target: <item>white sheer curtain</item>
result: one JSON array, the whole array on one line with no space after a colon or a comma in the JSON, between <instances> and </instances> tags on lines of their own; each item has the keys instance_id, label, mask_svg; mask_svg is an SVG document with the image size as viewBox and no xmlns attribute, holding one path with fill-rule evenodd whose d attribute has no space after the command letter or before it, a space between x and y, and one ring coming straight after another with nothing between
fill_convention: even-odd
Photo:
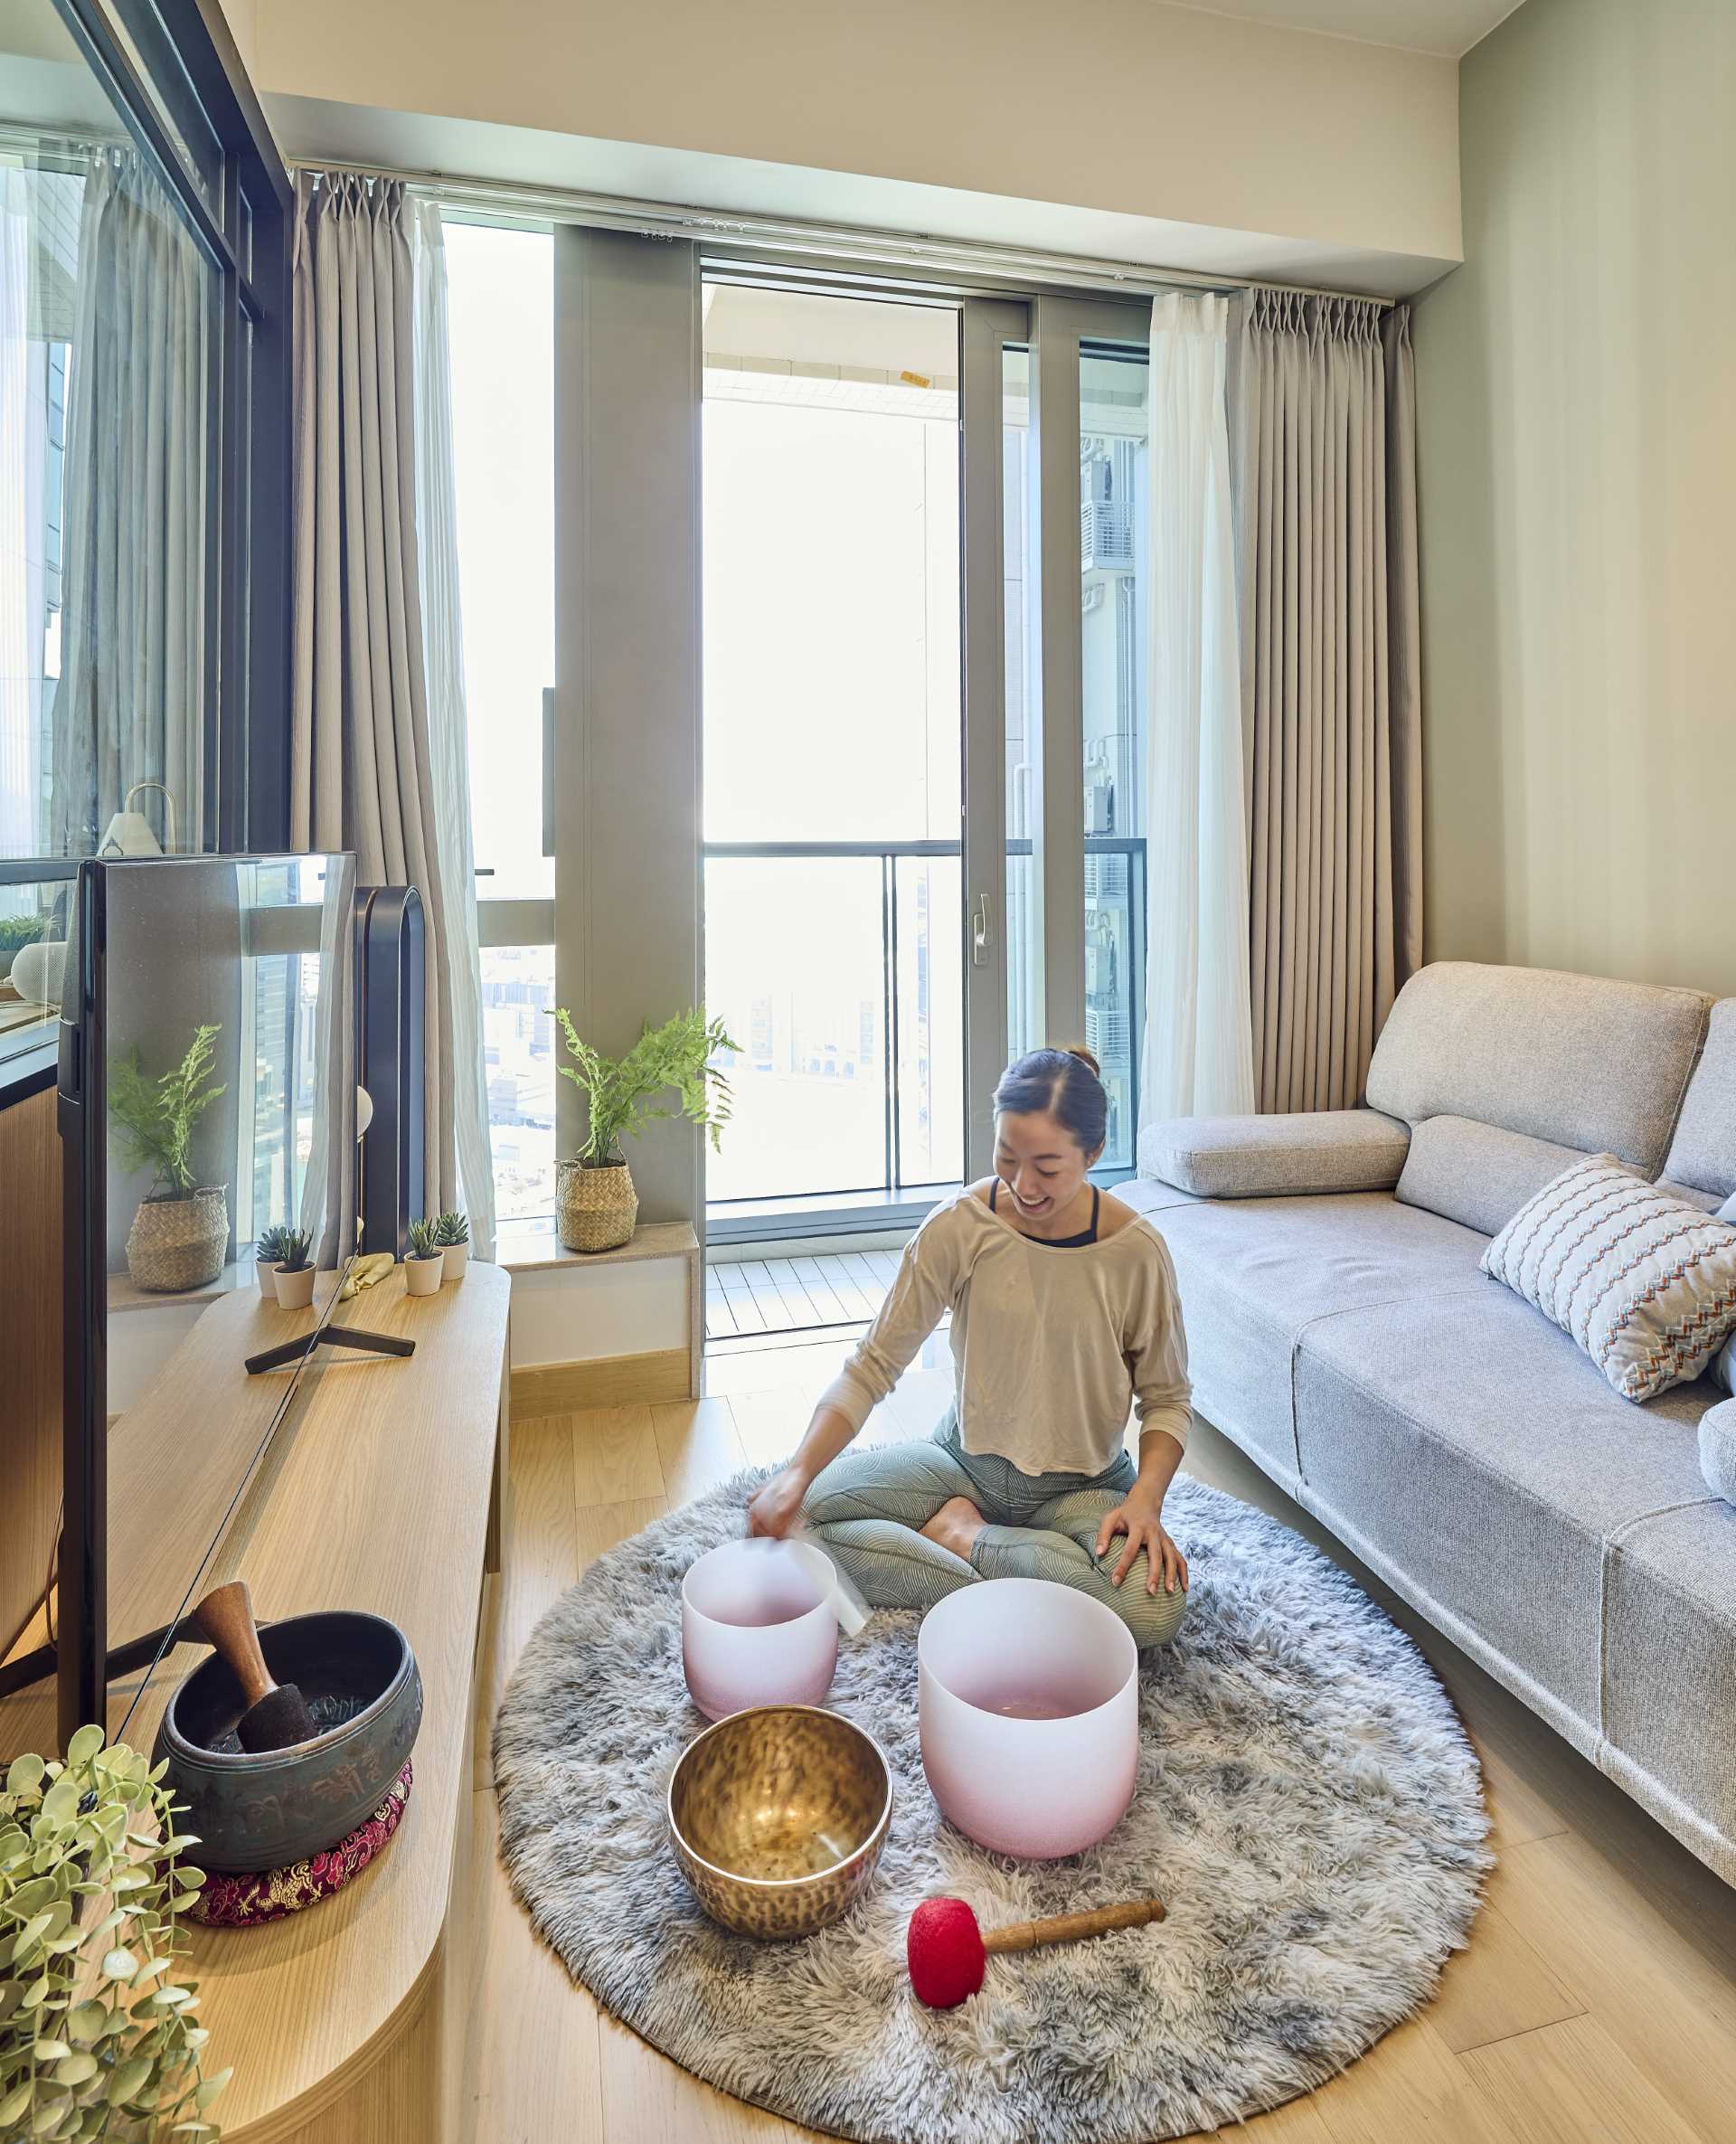
<instances>
[{"instance_id":1,"label":"white sheer curtain","mask_svg":"<svg viewBox=\"0 0 1736 2144\"><path fill-rule=\"evenodd\" d=\"M414 392L417 536L420 569L435 842L448 896L448 968L453 1027L454 1127L459 1176L476 1255L488 1261L495 1255L495 1213L480 1011L479 947L470 803L452 425L448 281L439 204L412 198Z\"/></svg>"},{"instance_id":2,"label":"white sheer curtain","mask_svg":"<svg viewBox=\"0 0 1736 2144\"><path fill-rule=\"evenodd\" d=\"M1229 300L1171 292L1155 302L1150 345L1151 591L1146 818L1148 955L1141 1102L1142 1124L1177 1116L1245 1113L1255 1107L1249 964L1249 877L1226 391Z\"/></svg>"}]
</instances>

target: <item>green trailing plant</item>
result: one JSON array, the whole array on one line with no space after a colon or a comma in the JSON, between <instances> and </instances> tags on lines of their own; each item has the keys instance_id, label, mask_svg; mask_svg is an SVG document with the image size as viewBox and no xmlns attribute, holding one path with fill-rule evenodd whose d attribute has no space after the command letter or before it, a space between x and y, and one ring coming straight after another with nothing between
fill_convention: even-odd
<instances>
[{"instance_id":1,"label":"green trailing plant","mask_svg":"<svg viewBox=\"0 0 1736 2144\"><path fill-rule=\"evenodd\" d=\"M441 1256L441 1246L437 1239L436 1223L427 1217L410 1222L408 1232L408 1257L418 1260L425 1260Z\"/></svg>"},{"instance_id":2,"label":"green trailing plant","mask_svg":"<svg viewBox=\"0 0 1736 2144\"><path fill-rule=\"evenodd\" d=\"M280 1242L278 1262L279 1270L290 1272L305 1270L311 1262L311 1236L309 1233L286 1228L278 1232Z\"/></svg>"},{"instance_id":3,"label":"green trailing plant","mask_svg":"<svg viewBox=\"0 0 1736 2144\"><path fill-rule=\"evenodd\" d=\"M434 1241L441 1247L455 1247L469 1242L467 1218L462 1214L449 1211L439 1214L434 1224Z\"/></svg>"},{"instance_id":4,"label":"green trailing plant","mask_svg":"<svg viewBox=\"0 0 1736 2144\"><path fill-rule=\"evenodd\" d=\"M286 1226L280 1224L269 1227L259 1235L255 1247L256 1262L269 1266L276 1265L285 1258L287 1245L294 1232Z\"/></svg>"},{"instance_id":5,"label":"green trailing plant","mask_svg":"<svg viewBox=\"0 0 1736 2144\"><path fill-rule=\"evenodd\" d=\"M178 1806L161 1782L166 1771L89 1724L72 1736L64 1762L20 1755L0 1779L0 2138L58 2144L75 2139L144 2144L174 2137L189 2144L210 2144L219 2134L205 2114L230 2074L203 2078L200 2058L209 2035L197 2022L197 1986L181 1978L177 1961L188 1941L179 1921L205 1879L180 1857L197 1839L174 1830Z\"/></svg>"},{"instance_id":6,"label":"green trailing plant","mask_svg":"<svg viewBox=\"0 0 1736 2144\"><path fill-rule=\"evenodd\" d=\"M112 1061L109 1069L109 1112L118 1143L132 1168L154 1171L153 1198L187 1197L198 1186L191 1149L200 1119L226 1089L212 1078L218 1025L200 1025L181 1063L152 1081L143 1072L137 1047Z\"/></svg>"},{"instance_id":7,"label":"green trailing plant","mask_svg":"<svg viewBox=\"0 0 1736 2144\"><path fill-rule=\"evenodd\" d=\"M658 1104L658 1097L674 1089L681 1113L706 1131L715 1150L732 1108L732 1091L722 1070L711 1061L719 1052L739 1050L720 1019L709 1019L700 1007L679 1014L654 1030L647 1022L638 1040L622 1059L610 1060L581 1040L566 1008L557 1008L555 1015L574 1063L557 1068L587 1097L590 1129L577 1158L586 1166L620 1166L625 1160L620 1141L641 1134L646 1122L676 1115L676 1110Z\"/></svg>"}]
</instances>

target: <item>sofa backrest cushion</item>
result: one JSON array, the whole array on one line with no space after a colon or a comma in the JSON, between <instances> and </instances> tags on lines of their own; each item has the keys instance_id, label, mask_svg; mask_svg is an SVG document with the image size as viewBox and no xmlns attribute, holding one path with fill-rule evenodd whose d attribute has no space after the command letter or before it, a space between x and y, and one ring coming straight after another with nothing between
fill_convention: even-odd
<instances>
[{"instance_id":1,"label":"sofa backrest cushion","mask_svg":"<svg viewBox=\"0 0 1736 2144\"><path fill-rule=\"evenodd\" d=\"M1703 993L1539 969L1439 961L1417 972L1400 992L1375 1049L1365 1086L1368 1104L1412 1126L1442 1116L1461 1118L1580 1153L1608 1151L1651 1178L1659 1173L1712 1001ZM1458 1220L1458 1210L1435 1207Z\"/></svg>"},{"instance_id":2,"label":"sofa backrest cushion","mask_svg":"<svg viewBox=\"0 0 1736 2144\"><path fill-rule=\"evenodd\" d=\"M1395 1194L1401 1202L1421 1207L1492 1236L1498 1233L1532 1197L1581 1157L1579 1150L1459 1116L1442 1115L1423 1119L1415 1127Z\"/></svg>"},{"instance_id":3,"label":"sofa backrest cushion","mask_svg":"<svg viewBox=\"0 0 1736 2144\"><path fill-rule=\"evenodd\" d=\"M1703 1047L1686 1091L1659 1185L1700 1205L1717 1205L1736 1192L1736 998L1723 998L1712 1006Z\"/></svg>"}]
</instances>

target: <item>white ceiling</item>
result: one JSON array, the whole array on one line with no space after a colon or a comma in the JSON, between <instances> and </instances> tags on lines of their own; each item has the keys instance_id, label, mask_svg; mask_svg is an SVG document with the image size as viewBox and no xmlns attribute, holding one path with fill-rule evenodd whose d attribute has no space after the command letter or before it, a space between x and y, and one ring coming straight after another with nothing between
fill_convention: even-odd
<instances>
[{"instance_id":1,"label":"white ceiling","mask_svg":"<svg viewBox=\"0 0 1736 2144\"><path fill-rule=\"evenodd\" d=\"M1181 0L1205 12L1241 17L1455 58L1461 56L1515 10L1521 0Z\"/></svg>"}]
</instances>

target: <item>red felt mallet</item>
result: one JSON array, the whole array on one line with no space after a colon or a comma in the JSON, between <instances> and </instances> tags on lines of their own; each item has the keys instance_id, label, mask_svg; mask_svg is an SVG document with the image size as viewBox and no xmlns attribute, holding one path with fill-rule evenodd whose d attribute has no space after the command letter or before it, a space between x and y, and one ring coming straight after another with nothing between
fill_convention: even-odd
<instances>
[{"instance_id":1,"label":"red felt mallet","mask_svg":"<svg viewBox=\"0 0 1736 2144\"><path fill-rule=\"evenodd\" d=\"M961 1899L944 1897L924 1901L912 1914L907 1935L907 1959L913 1991L928 2007L957 2007L983 1987L987 1956L1028 1950L1043 1945L1073 1941L1165 1919L1165 1910L1162 1900L1151 1898L1014 1924L984 1934L970 1906Z\"/></svg>"}]
</instances>

